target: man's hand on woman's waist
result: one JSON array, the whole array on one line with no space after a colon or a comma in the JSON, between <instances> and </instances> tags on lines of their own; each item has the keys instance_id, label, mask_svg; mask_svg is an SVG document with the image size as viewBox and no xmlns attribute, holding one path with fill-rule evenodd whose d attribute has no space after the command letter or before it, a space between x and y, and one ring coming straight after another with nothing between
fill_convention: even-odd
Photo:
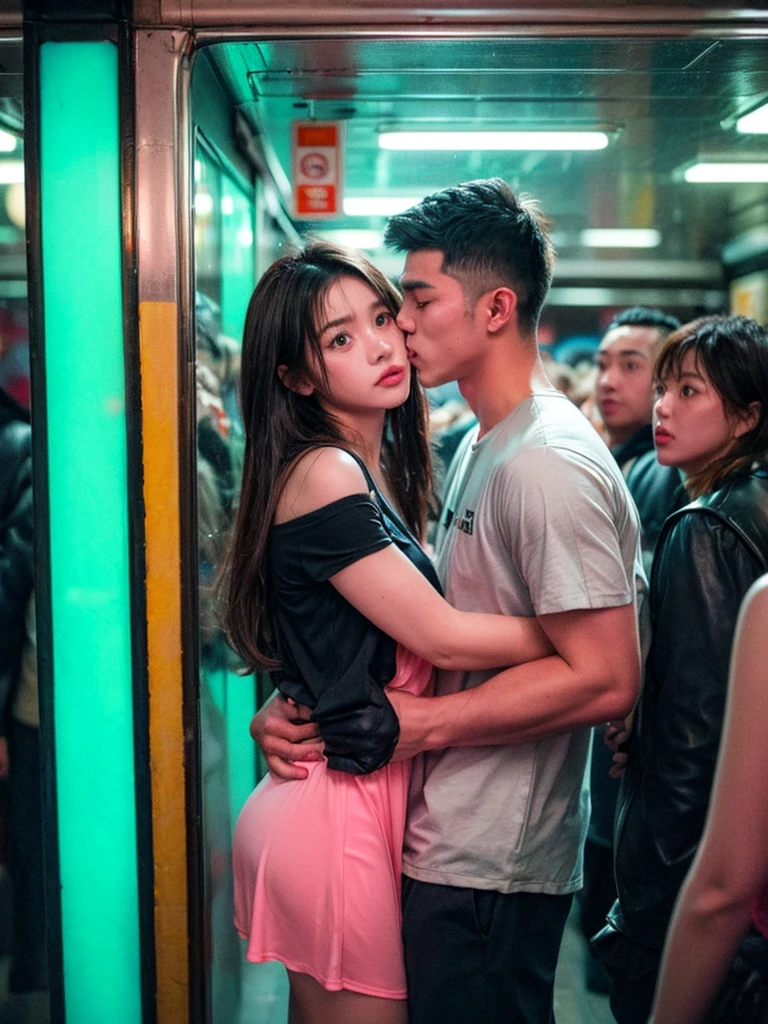
<instances>
[{"instance_id":1,"label":"man's hand on woman's waist","mask_svg":"<svg viewBox=\"0 0 768 1024\"><path fill-rule=\"evenodd\" d=\"M270 772L280 779L297 780L307 778L308 771L297 762L305 761L316 762L323 758L323 747L317 724L310 720L311 709L291 701L276 693L250 721L250 734L261 750Z\"/></svg>"}]
</instances>

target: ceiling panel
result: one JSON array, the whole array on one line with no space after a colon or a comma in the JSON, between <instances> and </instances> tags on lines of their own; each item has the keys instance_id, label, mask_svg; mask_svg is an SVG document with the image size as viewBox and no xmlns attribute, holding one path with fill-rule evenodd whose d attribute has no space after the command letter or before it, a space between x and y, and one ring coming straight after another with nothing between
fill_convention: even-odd
<instances>
[{"instance_id":1,"label":"ceiling panel","mask_svg":"<svg viewBox=\"0 0 768 1024\"><path fill-rule=\"evenodd\" d=\"M594 281L601 280L601 268L645 261L662 279L670 279L682 262L717 261L725 243L765 220L768 185L693 185L680 180L680 168L704 154L768 160L768 135L740 135L735 128L736 118L768 99L768 43L758 39L558 39L397 40L340 38L219 44L210 55L287 184L290 162L290 125L293 118L346 121L346 193L418 195L471 178L498 175L539 199L552 221L562 266L595 266ZM494 129L603 128L611 138L606 150L586 153L503 152L436 153L383 151L378 148L378 131L396 129ZM593 250L581 245L580 230L589 227L655 227L662 237L658 248L647 250ZM352 218L301 225L306 230L383 227L383 218Z\"/></svg>"}]
</instances>

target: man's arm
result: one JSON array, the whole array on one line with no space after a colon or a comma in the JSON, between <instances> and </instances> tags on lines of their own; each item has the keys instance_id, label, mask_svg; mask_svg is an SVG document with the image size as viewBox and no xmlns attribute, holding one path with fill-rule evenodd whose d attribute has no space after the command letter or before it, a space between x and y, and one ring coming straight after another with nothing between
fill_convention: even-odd
<instances>
[{"instance_id":1,"label":"man's arm","mask_svg":"<svg viewBox=\"0 0 768 1024\"><path fill-rule=\"evenodd\" d=\"M637 698L640 676L640 659L635 606L631 603L623 606L593 610L578 610L540 616L539 622L555 648L556 654L500 672L479 686L458 693L431 698L419 698L397 691L387 691L402 725L395 757L402 760L421 751L456 746L498 745L527 742L622 717L630 712Z\"/></svg>"}]
</instances>

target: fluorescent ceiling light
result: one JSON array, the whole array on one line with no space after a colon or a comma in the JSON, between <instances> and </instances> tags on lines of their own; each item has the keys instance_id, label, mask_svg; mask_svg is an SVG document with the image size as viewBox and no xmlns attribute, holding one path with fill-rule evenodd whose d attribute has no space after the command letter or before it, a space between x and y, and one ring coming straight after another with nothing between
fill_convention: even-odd
<instances>
[{"instance_id":1,"label":"fluorescent ceiling light","mask_svg":"<svg viewBox=\"0 0 768 1024\"><path fill-rule=\"evenodd\" d=\"M16 148L18 140L14 135L4 130L0 129L0 152L13 152Z\"/></svg>"},{"instance_id":2,"label":"fluorescent ceiling light","mask_svg":"<svg viewBox=\"0 0 768 1024\"><path fill-rule=\"evenodd\" d=\"M24 165L22 160L6 160L0 162L0 184L12 184L24 181Z\"/></svg>"},{"instance_id":3,"label":"fluorescent ceiling light","mask_svg":"<svg viewBox=\"0 0 768 1024\"><path fill-rule=\"evenodd\" d=\"M768 133L768 102L747 114L739 118L736 123L737 131L742 133L757 134L761 134Z\"/></svg>"},{"instance_id":4,"label":"fluorescent ceiling light","mask_svg":"<svg viewBox=\"0 0 768 1024\"><path fill-rule=\"evenodd\" d=\"M214 207L214 200L212 195L208 192L200 190L196 194L194 198L194 208L196 213L203 218L212 214Z\"/></svg>"},{"instance_id":5,"label":"fluorescent ceiling light","mask_svg":"<svg viewBox=\"0 0 768 1024\"><path fill-rule=\"evenodd\" d=\"M422 196L359 196L343 198L343 208L346 216L391 216L402 212L419 203Z\"/></svg>"},{"instance_id":6,"label":"fluorescent ceiling light","mask_svg":"<svg viewBox=\"0 0 768 1024\"><path fill-rule=\"evenodd\" d=\"M546 151L600 150L606 148L609 141L607 133L594 131L405 131L401 132L385 132L379 135L379 148L392 150L496 151Z\"/></svg>"},{"instance_id":7,"label":"fluorescent ceiling light","mask_svg":"<svg viewBox=\"0 0 768 1024\"><path fill-rule=\"evenodd\" d=\"M239 228L236 233L236 238L239 245L243 248L248 249L252 247L254 238L252 228L246 223Z\"/></svg>"},{"instance_id":8,"label":"fluorescent ceiling light","mask_svg":"<svg viewBox=\"0 0 768 1024\"><path fill-rule=\"evenodd\" d=\"M768 162L753 163L739 162L709 162L695 164L684 171L685 181L699 183L763 183L768 182Z\"/></svg>"},{"instance_id":9,"label":"fluorescent ceiling light","mask_svg":"<svg viewBox=\"0 0 768 1024\"><path fill-rule=\"evenodd\" d=\"M317 236L336 243L356 249L373 250L380 248L382 243L382 233L378 231L365 229L334 229L314 232Z\"/></svg>"},{"instance_id":10,"label":"fluorescent ceiling light","mask_svg":"<svg viewBox=\"0 0 768 1024\"><path fill-rule=\"evenodd\" d=\"M655 229L607 229L593 228L583 230L580 234L580 241L582 245L595 248L653 248L659 245L661 240L660 232Z\"/></svg>"}]
</instances>

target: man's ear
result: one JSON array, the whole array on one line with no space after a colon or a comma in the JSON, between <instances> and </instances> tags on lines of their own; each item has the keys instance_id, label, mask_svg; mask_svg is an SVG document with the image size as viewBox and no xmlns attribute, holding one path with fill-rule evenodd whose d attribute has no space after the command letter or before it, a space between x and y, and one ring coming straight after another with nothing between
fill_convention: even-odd
<instances>
[{"instance_id":1,"label":"man's ear","mask_svg":"<svg viewBox=\"0 0 768 1024\"><path fill-rule=\"evenodd\" d=\"M755 428L759 420L761 409L761 403L758 401L754 401L749 404L747 409L739 412L733 431L734 438L738 438L743 436Z\"/></svg>"},{"instance_id":2,"label":"man's ear","mask_svg":"<svg viewBox=\"0 0 768 1024\"><path fill-rule=\"evenodd\" d=\"M509 323L517 307L517 295L513 289L505 287L500 287L486 293L484 299L488 330L493 333L497 332Z\"/></svg>"},{"instance_id":3,"label":"man's ear","mask_svg":"<svg viewBox=\"0 0 768 1024\"><path fill-rule=\"evenodd\" d=\"M282 364L277 367L277 373L280 380L288 389L302 396L307 397L311 395L315 390L313 385L302 376L290 374L286 365Z\"/></svg>"}]
</instances>

